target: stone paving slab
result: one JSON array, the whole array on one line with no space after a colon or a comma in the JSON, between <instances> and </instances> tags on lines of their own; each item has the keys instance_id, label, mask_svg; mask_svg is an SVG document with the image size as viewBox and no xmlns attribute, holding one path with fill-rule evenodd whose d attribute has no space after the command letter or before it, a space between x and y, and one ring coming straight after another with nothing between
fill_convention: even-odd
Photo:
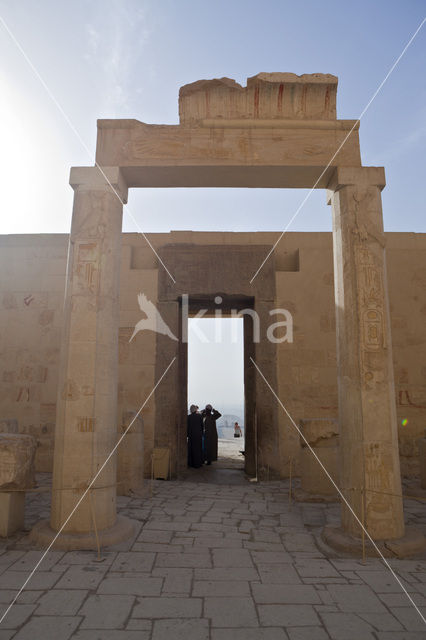
<instances>
[{"instance_id":1,"label":"stone paving slab","mask_svg":"<svg viewBox=\"0 0 426 640\"><path fill-rule=\"evenodd\" d=\"M235 581L231 580L221 581L206 581L195 581L193 586L192 593L193 597L204 597L208 596L227 597L250 596L250 585L248 581Z\"/></svg>"},{"instance_id":2,"label":"stone paving slab","mask_svg":"<svg viewBox=\"0 0 426 640\"><path fill-rule=\"evenodd\" d=\"M291 563L286 563L284 564L257 564L257 567L262 583L271 584L301 584L302 580L294 567Z\"/></svg>"},{"instance_id":3,"label":"stone paving slab","mask_svg":"<svg viewBox=\"0 0 426 640\"><path fill-rule=\"evenodd\" d=\"M333 601L338 604L339 608L344 612L381 613L386 612L385 606L380 601L371 588L367 585L328 585L328 591L331 595Z\"/></svg>"},{"instance_id":4,"label":"stone paving slab","mask_svg":"<svg viewBox=\"0 0 426 640\"><path fill-rule=\"evenodd\" d=\"M118 629L123 628L133 606L135 598L130 595L90 595L78 613L83 616L83 620L81 624L81 629Z\"/></svg>"},{"instance_id":5,"label":"stone paving slab","mask_svg":"<svg viewBox=\"0 0 426 640\"><path fill-rule=\"evenodd\" d=\"M136 552L133 551L129 552L119 552L111 567L110 571L132 571L136 572L151 571L155 558L155 553Z\"/></svg>"},{"instance_id":6,"label":"stone paving slab","mask_svg":"<svg viewBox=\"0 0 426 640\"><path fill-rule=\"evenodd\" d=\"M328 632L333 640L375 640L373 633L373 627L353 613L324 613L322 617Z\"/></svg>"},{"instance_id":7,"label":"stone paving slab","mask_svg":"<svg viewBox=\"0 0 426 640\"><path fill-rule=\"evenodd\" d=\"M44 615L53 616L58 615L71 616L76 615L82 604L88 594L88 590L76 590L78 589L63 590L55 589L50 591L45 592L38 601L37 615Z\"/></svg>"},{"instance_id":8,"label":"stone paving slab","mask_svg":"<svg viewBox=\"0 0 426 640\"><path fill-rule=\"evenodd\" d=\"M314 609L311 605L305 605L293 604L289 605L275 604L259 605L258 610L261 624L265 626L280 626L285 627L298 626L302 623L309 625L320 625L321 622Z\"/></svg>"},{"instance_id":9,"label":"stone paving slab","mask_svg":"<svg viewBox=\"0 0 426 640\"><path fill-rule=\"evenodd\" d=\"M220 479L216 469L215 483L209 484L205 473L201 482L192 480L175 482L153 482L153 497L120 497L118 503L122 513L139 520L139 530L131 542L103 551L100 563L96 553L88 551L54 552L48 554L0 628L0 640L134 640L337 640L424 640L426 627L396 580L379 559L327 557L317 546L321 522L337 522L339 505L289 505L286 482L249 484L242 475L224 474L232 484ZM16 536L12 541L0 541L0 602L4 612L41 556L41 552L32 549L25 537ZM389 561L413 599L426 616L426 558ZM31 517L34 523L42 512L48 515L48 494L29 494ZM426 505L415 505L407 512L410 524L426 524Z\"/></svg>"},{"instance_id":10,"label":"stone paving slab","mask_svg":"<svg viewBox=\"0 0 426 640\"><path fill-rule=\"evenodd\" d=\"M371 587L375 592L384 593L401 593L402 590L400 585L389 570L384 569L379 571L369 571L367 570L357 573L361 579ZM400 581L405 589L411 593L416 591L416 587L398 576Z\"/></svg>"},{"instance_id":11,"label":"stone paving slab","mask_svg":"<svg viewBox=\"0 0 426 640\"><path fill-rule=\"evenodd\" d=\"M25 623L34 611L37 605L29 604L20 604L18 603L12 607L8 615L2 623L1 628L4 629L15 629ZM0 610L2 616L5 611L7 606L2 606Z\"/></svg>"},{"instance_id":12,"label":"stone paving slab","mask_svg":"<svg viewBox=\"0 0 426 640\"><path fill-rule=\"evenodd\" d=\"M277 627L273 628L260 628L256 629L250 628L244 628L238 629L234 628L228 629L212 629L211 634L211 640L287 640L288 636L282 628Z\"/></svg>"},{"instance_id":13,"label":"stone paving slab","mask_svg":"<svg viewBox=\"0 0 426 640\"><path fill-rule=\"evenodd\" d=\"M150 619L163 618L197 618L201 616L203 602L201 598L192 598L180 597L182 598L165 597L153 598L148 597L144 598L139 598L133 610L132 616L137 617Z\"/></svg>"},{"instance_id":14,"label":"stone paving slab","mask_svg":"<svg viewBox=\"0 0 426 640\"><path fill-rule=\"evenodd\" d=\"M209 623L207 619L196 619L176 619L158 620L154 621L152 640L209 640L210 635L209 628Z\"/></svg>"},{"instance_id":15,"label":"stone paving slab","mask_svg":"<svg viewBox=\"0 0 426 640\"><path fill-rule=\"evenodd\" d=\"M187 568L209 568L213 565L209 553L190 554L186 554L184 553L158 553L156 558L155 567L163 567L174 568L178 567Z\"/></svg>"},{"instance_id":16,"label":"stone paving slab","mask_svg":"<svg viewBox=\"0 0 426 640\"><path fill-rule=\"evenodd\" d=\"M155 596L160 595L164 579L152 577L126 577L113 578L106 578L100 582L97 591L98 594L120 594L140 596Z\"/></svg>"},{"instance_id":17,"label":"stone paving slab","mask_svg":"<svg viewBox=\"0 0 426 640\"><path fill-rule=\"evenodd\" d=\"M295 604L319 604L322 602L317 592L313 586L305 585L294 585L258 584L254 583L252 586L253 597L256 603L261 604L284 604L288 603Z\"/></svg>"},{"instance_id":18,"label":"stone paving slab","mask_svg":"<svg viewBox=\"0 0 426 640\"><path fill-rule=\"evenodd\" d=\"M38 568L41 571L49 571L56 563L60 561L64 554L64 552L51 550L43 559L44 551L29 551L22 556L10 566L10 570L15 571L21 571L30 572L39 561L42 560Z\"/></svg>"},{"instance_id":19,"label":"stone paving slab","mask_svg":"<svg viewBox=\"0 0 426 640\"><path fill-rule=\"evenodd\" d=\"M288 629L288 636L290 640L329 640L329 636L323 627L315 626L316 627L309 626L304 627L294 627Z\"/></svg>"},{"instance_id":20,"label":"stone paving slab","mask_svg":"<svg viewBox=\"0 0 426 640\"><path fill-rule=\"evenodd\" d=\"M204 601L204 615L210 619L213 627L257 627L259 623L256 609L253 602L252 598L246 597L234 597L230 598L216 597L206 597Z\"/></svg>"},{"instance_id":21,"label":"stone paving slab","mask_svg":"<svg viewBox=\"0 0 426 640\"><path fill-rule=\"evenodd\" d=\"M129 630L109 630L101 629L99 630L82 630L72 635L72 640L150 640L151 632L146 632L137 630L133 631ZM53 636L51 640L56 640Z\"/></svg>"},{"instance_id":22,"label":"stone paving slab","mask_svg":"<svg viewBox=\"0 0 426 640\"><path fill-rule=\"evenodd\" d=\"M232 571L229 571L229 568L219 567L203 570L199 569L195 569L194 576L195 580L214 580L225 581L230 579L235 580L259 580L259 575L257 569L253 567L253 568L242 567L232 568Z\"/></svg>"},{"instance_id":23,"label":"stone paving slab","mask_svg":"<svg viewBox=\"0 0 426 640\"><path fill-rule=\"evenodd\" d=\"M57 573L44 571L36 571L33 575L28 583L28 587L33 590L44 590L52 588L57 583L61 576ZM0 575L0 589L21 589L29 574L21 571L12 571L8 570Z\"/></svg>"},{"instance_id":24,"label":"stone paving slab","mask_svg":"<svg viewBox=\"0 0 426 640\"><path fill-rule=\"evenodd\" d=\"M71 617L67 616L45 616L39 617L33 616L29 622L22 627L14 637L14 640L68 640L81 621L81 618L75 616Z\"/></svg>"},{"instance_id":25,"label":"stone paving slab","mask_svg":"<svg viewBox=\"0 0 426 640\"><path fill-rule=\"evenodd\" d=\"M58 581L59 576L55 575L57 580L56 588L61 589L96 589L107 571L107 566L78 565L68 568L66 571Z\"/></svg>"},{"instance_id":26,"label":"stone paving slab","mask_svg":"<svg viewBox=\"0 0 426 640\"><path fill-rule=\"evenodd\" d=\"M245 567L253 567L253 561L249 551L242 549L213 549L213 563L214 567L221 568L225 567L229 569Z\"/></svg>"}]
</instances>

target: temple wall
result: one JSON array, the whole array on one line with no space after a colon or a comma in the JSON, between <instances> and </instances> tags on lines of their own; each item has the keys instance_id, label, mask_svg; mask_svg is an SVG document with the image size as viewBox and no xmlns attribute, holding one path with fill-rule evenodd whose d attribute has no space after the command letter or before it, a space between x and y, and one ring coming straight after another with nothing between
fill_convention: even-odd
<instances>
[{"instance_id":1,"label":"temple wall","mask_svg":"<svg viewBox=\"0 0 426 640\"><path fill-rule=\"evenodd\" d=\"M0 237L0 430L33 434L38 440L36 463L38 470L49 471L52 466L57 383L68 235L16 235ZM298 425L300 418L337 417L337 386L332 242L331 233L286 233L275 254L277 308L289 309L294 319L294 343L278 345L278 395ZM424 433L426 422L426 234L387 233L388 276L391 310L394 365L402 474L411 475L418 473L416 440ZM155 305L158 293L158 266L155 256L140 234L123 234L120 300L118 433L128 411L137 411L155 385L156 345L155 333L148 331L139 332L129 344L136 323L143 317L137 302L137 294L142 291ZM174 243L213 245L239 244L268 245L276 241L277 233L182 232L150 234L149 239L156 248ZM280 454L283 476L287 473L291 457L296 464L300 438L283 411L279 411ZM155 400L153 395L142 411L145 434L145 469L149 472L151 450L154 444Z\"/></svg>"}]
</instances>

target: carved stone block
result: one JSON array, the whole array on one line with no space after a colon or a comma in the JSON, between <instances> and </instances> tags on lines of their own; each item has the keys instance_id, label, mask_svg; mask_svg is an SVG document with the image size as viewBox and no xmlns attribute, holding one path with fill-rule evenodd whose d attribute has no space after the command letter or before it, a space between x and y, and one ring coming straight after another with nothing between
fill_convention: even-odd
<instances>
[{"instance_id":1,"label":"carved stone block","mask_svg":"<svg viewBox=\"0 0 426 640\"><path fill-rule=\"evenodd\" d=\"M13 489L27 489L35 486L35 479L34 460L36 448L36 441L34 437L29 435L4 433L0 435L0 489L4 490Z\"/></svg>"}]
</instances>

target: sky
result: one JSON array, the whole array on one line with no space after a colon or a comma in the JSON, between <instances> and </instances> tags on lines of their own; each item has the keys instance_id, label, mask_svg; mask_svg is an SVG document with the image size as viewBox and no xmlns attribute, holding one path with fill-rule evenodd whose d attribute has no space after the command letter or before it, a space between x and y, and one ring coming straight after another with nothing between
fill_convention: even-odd
<instances>
[{"instance_id":1,"label":"sky","mask_svg":"<svg viewBox=\"0 0 426 640\"><path fill-rule=\"evenodd\" d=\"M180 86L205 78L231 77L245 86L247 78L260 72L327 73L338 75L337 118L358 119L425 16L425 0L311 0L298 2L281 0L95 0L0 0L0 168L1 194L0 233L68 233L70 225L73 193L68 183L70 167L94 165L97 118L134 118L147 123L178 124L178 94ZM426 24L404 54L361 120L360 136L363 165L385 167L388 185L383 192L384 227L387 231L426 232L424 196L426 121ZM123 231L165 232L174 229L249 231L284 229L307 192L298 190L208 189L132 189L124 214ZM331 213L321 189L312 193L288 231L331 231ZM228 351L215 350L223 361Z\"/></svg>"},{"instance_id":2,"label":"sky","mask_svg":"<svg viewBox=\"0 0 426 640\"><path fill-rule=\"evenodd\" d=\"M243 379L243 343L242 318L223 318L219 320L212 318L206 318L197 320L189 319L188 342L188 404L196 404L202 409L206 404L210 404L223 414L228 413L235 413L242 417L243 413L242 408L244 404ZM196 322L198 330L193 329Z\"/></svg>"},{"instance_id":3,"label":"sky","mask_svg":"<svg viewBox=\"0 0 426 640\"><path fill-rule=\"evenodd\" d=\"M262 71L290 71L297 74L319 72L338 75L338 118L357 119L422 20L426 11L424 0L329 1L241 0L74 0L70 2L54 0L0 0L0 100L2 206L0 233L63 233L69 231L73 193L68 184L70 167L94 165L97 118L135 118L148 123L178 124L178 87L199 79L228 76L245 85L246 78ZM386 230L426 232L423 191L425 174L426 106L426 26L423 27L362 119L360 133L363 165L385 165L388 185L383 193L384 221ZM130 192L128 209L144 232L175 229L224 230L283 230L305 195L303 190L202 189L138 189ZM331 230L331 214L323 190L314 191L290 228L295 231ZM124 231L138 230L129 213L124 212Z\"/></svg>"}]
</instances>

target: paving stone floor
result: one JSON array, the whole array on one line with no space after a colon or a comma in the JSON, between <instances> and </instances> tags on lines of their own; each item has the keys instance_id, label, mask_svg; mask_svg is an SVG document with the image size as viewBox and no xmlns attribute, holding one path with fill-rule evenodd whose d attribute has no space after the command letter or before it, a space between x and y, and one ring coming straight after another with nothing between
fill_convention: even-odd
<instances>
[{"instance_id":1,"label":"paving stone floor","mask_svg":"<svg viewBox=\"0 0 426 640\"><path fill-rule=\"evenodd\" d=\"M418 640L426 638L426 627L391 574L378 559L369 559L364 565L359 559L338 557L318 545L318 535L324 523L339 522L339 505L289 505L287 482L251 483L237 470L203 468L188 474L187 480L153 483L153 497L119 497L119 512L136 520L138 530L133 540L103 552L101 563L94 552L50 552L0 626L0 640L221 640ZM0 544L0 603L4 611L40 557L42 552L30 548L26 535L22 533ZM418 559L391 562L408 592L426 617L426 556ZM42 517L48 517L50 493L27 494L27 528ZM405 505L407 520L426 531L426 504L410 499ZM46 484L48 475L40 477L40 484Z\"/></svg>"}]
</instances>

